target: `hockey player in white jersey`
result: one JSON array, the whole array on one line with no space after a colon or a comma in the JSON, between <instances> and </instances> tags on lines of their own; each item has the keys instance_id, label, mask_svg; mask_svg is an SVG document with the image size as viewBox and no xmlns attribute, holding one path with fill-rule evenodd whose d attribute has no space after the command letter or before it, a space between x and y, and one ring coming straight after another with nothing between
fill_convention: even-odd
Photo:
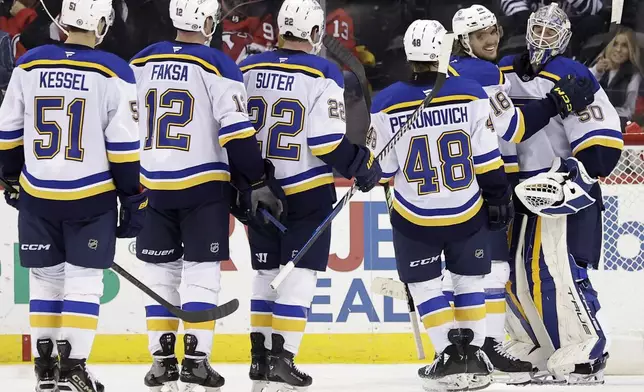
<instances>
[{"instance_id":1,"label":"hockey player in white jersey","mask_svg":"<svg viewBox=\"0 0 644 392\"><path fill-rule=\"evenodd\" d=\"M512 217L511 191L504 171L496 134L486 125L490 114L489 99L479 83L463 77L450 77L410 130L398 140L393 151L381 162L384 182L393 177L395 187L391 219L396 260L400 279L408 286L421 318L436 351L436 358L432 364L420 369L419 374L429 388L446 388L450 390L467 390L474 376L488 377L493 367L482 349L486 334L484 276L490 273L491 263L489 242L491 230L504 230ZM413 71L411 81L395 83L382 91L374 98L371 111L372 115L371 146L376 152L383 148L432 89L437 76L437 61L441 45L446 38L446 30L437 21L417 20L411 24L404 37L404 48ZM455 294L453 311L442 290L440 253L445 255L446 268L451 272Z\"/></svg>"},{"instance_id":2,"label":"hockey player in white jersey","mask_svg":"<svg viewBox=\"0 0 644 392\"><path fill-rule=\"evenodd\" d=\"M502 32L495 15L482 5L473 5L468 8L461 9L453 16L452 27L457 38L449 69L450 76L461 76L475 80L481 84L489 97L491 106L490 122L499 137L499 146L511 184L516 182L515 178L518 171L515 143L526 140L547 125L551 118L566 112L583 110L593 100L594 96L590 83L578 84L575 78L562 78L544 98L531 100L529 104L516 108L506 93L510 90L510 84L496 65L498 47ZM506 231L492 232L492 271L486 278L486 308L487 336L483 349L497 370L508 373L510 377L510 383L522 383L530 380L531 364L513 357L502 348L505 337L505 317L506 313L505 294L510 272L509 259L509 249ZM568 102L573 103L569 108Z\"/></svg>"},{"instance_id":3,"label":"hockey player in white jersey","mask_svg":"<svg viewBox=\"0 0 644 392\"><path fill-rule=\"evenodd\" d=\"M60 21L69 32L65 44L42 46L31 50L21 57L13 73L0 113L0 162L3 177L19 189L19 197L8 195L9 204L19 209L18 220L21 265L30 269L30 317L32 353L35 359L36 391L102 392L104 388L86 369L98 322L104 270L110 268L114 260L116 238L135 237L143 223L147 201L139 186L139 140L131 104L137 101L134 76L127 63L114 55L93 49L106 33L111 23L112 0L81 1L63 0ZM121 203L121 212L117 214L117 195Z\"/></svg>"},{"instance_id":4,"label":"hockey player in white jersey","mask_svg":"<svg viewBox=\"0 0 644 392\"><path fill-rule=\"evenodd\" d=\"M603 383L603 372L608 356L607 340L597 316L600 307L597 295L588 278L587 270L597 268L600 259L602 238L602 197L597 178L609 175L619 159L623 144L619 118L606 94L586 67L561 55L565 50L571 35L569 21L565 13L555 3L538 9L529 17L527 35L527 53L502 59L499 66L512 85L509 94L516 106L541 98L568 74L591 81L595 101L584 110L567 115L563 113L553 118L544 129L517 145L520 183L516 188L517 214L512 232L512 268L509 300L508 330L512 339L507 351L531 362L546 374L550 373L560 380L567 379L569 383Z\"/></svg>"},{"instance_id":5,"label":"hockey player in white jersey","mask_svg":"<svg viewBox=\"0 0 644 392\"><path fill-rule=\"evenodd\" d=\"M175 305L187 310L200 310L217 306L220 289L220 264L229 258L229 205L232 191L230 180L249 185L240 192L250 201L250 214L255 215L260 204L268 209L278 220L286 206L282 189L273 175L272 165L262 158L253 127L246 112L246 94L241 72L235 63L221 51L210 48L208 44L217 24L220 5L217 0L171 0L169 6L170 16L177 31L176 40L156 43L144 49L130 61L137 80L140 137L143 148L141 159L141 183L149 192L150 205L145 226L137 238L137 257L144 262L148 285ZM179 320L150 298L146 298L146 312L150 351L154 362L143 382L154 391L164 387L176 391L177 379L186 384L185 391L204 388L208 391L218 391L226 380L209 366L215 322L184 323L185 356L179 371L174 349ZM180 295L179 288L182 283L184 287Z\"/></svg>"},{"instance_id":6,"label":"hockey player in white jersey","mask_svg":"<svg viewBox=\"0 0 644 392\"><path fill-rule=\"evenodd\" d=\"M330 230L325 231L276 292L270 288L270 282L278 274L280 266L286 264L309 239L318 226L331 212L336 198L332 168L348 178L355 177L360 190L367 191L377 185L382 170L368 148L351 144L345 137L346 117L343 95L343 76L336 64L316 55L320 49L325 28L324 12L316 0L285 0L278 14L278 23L283 45L279 50L250 56L240 64L248 94L248 109L257 131L263 154L275 164L275 173L287 197L289 208L286 224L289 233L277 241L249 226L249 237L253 267L257 272L254 279L251 303L251 347L252 361L250 375L258 392L267 381L287 390L307 387L313 383L311 377L297 369L293 360L298 351L306 325L308 312L315 291L318 271L326 271L331 239Z\"/></svg>"}]
</instances>

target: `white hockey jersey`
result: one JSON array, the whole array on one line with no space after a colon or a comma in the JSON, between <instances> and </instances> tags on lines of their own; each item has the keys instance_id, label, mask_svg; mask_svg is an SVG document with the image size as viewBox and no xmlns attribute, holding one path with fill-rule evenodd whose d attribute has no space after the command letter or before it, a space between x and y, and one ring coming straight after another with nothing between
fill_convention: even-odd
<instances>
[{"instance_id":1,"label":"white hockey jersey","mask_svg":"<svg viewBox=\"0 0 644 392\"><path fill-rule=\"evenodd\" d=\"M275 176L280 182L287 197L316 189L332 187L334 182L332 167L317 157L329 153L339 146L346 132L346 118L343 95L344 82L341 71L336 65L321 57L295 51L278 50L250 56L240 64L248 94L248 109L251 120L257 130L263 156L270 159L275 167ZM315 193L306 193L314 197ZM316 200L309 200L312 205Z\"/></svg>"},{"instance_id":2,"label":"white hockey jersey","mask_svg":"<svg viewBox=\"0 0 644 392\"><path fill-rule=\"evenodd\" d=\"M396 229L396 214L413 225L447 231L456 238L461 233L471 233L481 227L485 214L481 214L483 202L478 178L496 174L500 175L491 182L505 189L507 184L503 170L503 163L498 147L498 136L487 126L490 110L488 97L478 83L462 77L447 78L438 95L422 113L412 128L398 140L393 150L380 162L383 172L382 182L394 177L394 190L392 223ZM400 82L381 91L375 98L372 105L372 129L368 138L370 147L375 154L379 153L430 91L427 87Z\"/></svg>"},{"instance_id":3,"label":"white hockey jersey","mask_svg":"<svg viewBox=\"0 0 644 392\"><path fill-rule=\"evenodd\" d=\"M36 210L36 213L69 217L90 216L116 206L115 183L125 195L138 193L139 145L135 114L136 94L134 76L127 63L112 54L78 45L46 45L32 50L20 58L14 71L0 111L0 158L5 174L20 171L15 162L8 162L1 157L24 144L24 165L21 169L20 185L24 193L21 197L21 206ZM69 203L62 204L50 203L56 201Z\"/></svg>"},{"instance_id":4,"label":"white hockey jersey","mask_svg":"<svg viewBox=\"0 0 644 392\"><path fill-rule=\"evenodd\" d=\"M520 178L527 178L542 172L548 171L556 157L566 158L572 156L576 156L581 152L591 147L598 146L616 150L617 156L623 147L623 141L619 117L604 91L586 67L575 61L559 55L548 62L538 76L528 81L521 80L513 70L511 56L501 59L500 68L512 85L509 94L516 106L526 105L530 100L543 98L563 76L570 74L590 79L594 85L595 93L595 100L587 109L563 119L559 116L551 118L547 126L527 140L517 144L517 150ZM607 175L613 167L608 168L608 173L603 173L606 169L598 168L603 164L593 159L583 162L591 175Z\"/></svg>"},{"instance_id":5,"label":"white hockey jersey","mask_svg":"<svg viewBox=\"0 0 644 392\"><path fill-rule=\"evenodd\" d=\"M154 44L143 50L130 61L136 77L139 112L139 126L142 149L141 160L141 183L151 191L150 202L154 208L179 208L215 199L224 195L224 189L230 180L230 172L227 152L223 147L230 141L237 138L246 138L255 133L245 110L246 94L241 73L234 62L221 52L204 45L166 41Z\"/></svg>"},{"instance_id":6,"label":"white hockey jersey","mask_svg":"<svg viewBox=\"0 0 644 392\"><path fill-rule=\"evenodd\" d=\"M508 95L511 87L509 82L495 64L478 58L452 56L448 70L450 76L462 76L476 81L482 85L490 100L490 121L499 138L499 149L503 158L506 173L517 173L518 169L516 148L515 144L522 140L526 128L523 114L520 109L514 106Z\"/></svg>"}]
</instances>

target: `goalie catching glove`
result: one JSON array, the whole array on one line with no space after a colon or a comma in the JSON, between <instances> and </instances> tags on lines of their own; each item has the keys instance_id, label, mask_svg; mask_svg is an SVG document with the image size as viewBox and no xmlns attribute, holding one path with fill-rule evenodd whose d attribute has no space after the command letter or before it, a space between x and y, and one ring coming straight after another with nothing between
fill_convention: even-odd
<instances>
[{"instance_id":1,"label":"goalie catching glove","mask_svg":"<svg viewBox=\"0 0 644 392\"><path fill-rule=\"evenodd\" d=\"M598 180L589 176L582 162L575 158L571 157L566 159L556 158L550 170L545 173L541 173L526 180L517 185L515 189L517 196L526 207L535 214L545 217L556 217L574 214L583 209L588 207L594 203L595 199L588 194L590 190Z\"/></svg>"}]
</instances>

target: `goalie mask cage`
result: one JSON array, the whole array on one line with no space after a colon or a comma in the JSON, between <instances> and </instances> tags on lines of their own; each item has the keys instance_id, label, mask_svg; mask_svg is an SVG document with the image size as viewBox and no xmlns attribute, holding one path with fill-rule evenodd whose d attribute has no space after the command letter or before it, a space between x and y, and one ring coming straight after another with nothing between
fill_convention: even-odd
<instances>
[{"instance_id":1,"label":"goalie mask cage","mask_svg":"<svg viewBox=\"0 0 644 392\"><path fill-rule=\"evenodd\" d=\"M620 161L609 176L600 180L604 201L602 258L599 270L591 272L591 281L598 292L601 305L600 320L611 341L610 356L607 372L611 374L644 374L644 134L624 134L625 145Z\"/></svg>"}]
</instances>

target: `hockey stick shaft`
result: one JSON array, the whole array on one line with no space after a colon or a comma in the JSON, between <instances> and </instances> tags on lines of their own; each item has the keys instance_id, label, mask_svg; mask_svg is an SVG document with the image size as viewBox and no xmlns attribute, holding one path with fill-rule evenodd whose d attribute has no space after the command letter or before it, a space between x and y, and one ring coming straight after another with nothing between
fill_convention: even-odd
<instances>
[{"instance_id":1,"label":"hockey stick shaft","mask_svg":"<svg viewBox=\"0 0 644 392\"><path fill-rule=\"evenodd\" d=\"M402 137L413 125L422 112L437 95L445 81L448 64L454 37L451 33L445 35L438 62L439 64L438 75L436 82L431 91L425 98L419 106L411 115L407 121L389 141L382 150L376 157L378 161L382 160L392 151L396 144ZM316 229L311 237L297 253L295 257L284 266L270 284L271 288L277 289L292 271L298 263L313 245L318 238L323 234L325 230L329 229L333 220L341 211L351 198L358 191L355 182L350 189L335 207L331 213Z\"/></svg>"},{"instance_id":2,"label":"hockey stick shaft","mask_svg":"<svg viewBox=\"0 0 644 392\"><path fill-rule=\"evenodd\" d=\"M425 359L425 355L418 320L415 304L408 285L404 283L407 300L408 310L417 353L417 356L419 360ZM385 193L386 202L389 215L391 215L393 207L393 202L390 184L386 183L382 185Z\"/></svg>"},{"instance_id":3,"label":"hockey stick shaft","mask_svg":"<svg viewBox=\"0 0 644 392\"><path fill-rule=\"evenodd\" d=\"M595 55L588 57L586 61L585 66L589 66L599 60L599 58L604 50L615 36L616 36L619 24L620 26L622 22L624 0L613 0L611 8L611 19L610 24L609 31L606 36L601 45L598 49Z\"/></svg>"},{"instance_id":4,"label":"hockey stick shaft","mask_svg":"<svg viewBox=\"0 0 644 392\"><path fill-rule=\"evenodd\" d=\"M223 305L200 311L185 311L167 301L162 297L117 264L113 263L111 268L125 279L164 307L175 316L186 322L196 323L216 320L227 316L235 312L239 306L239 301L235 299ZM0 185L6 190L11 193L19 193L15 188L4 179L0 177Z\"/></svg>"}]
</instances>

